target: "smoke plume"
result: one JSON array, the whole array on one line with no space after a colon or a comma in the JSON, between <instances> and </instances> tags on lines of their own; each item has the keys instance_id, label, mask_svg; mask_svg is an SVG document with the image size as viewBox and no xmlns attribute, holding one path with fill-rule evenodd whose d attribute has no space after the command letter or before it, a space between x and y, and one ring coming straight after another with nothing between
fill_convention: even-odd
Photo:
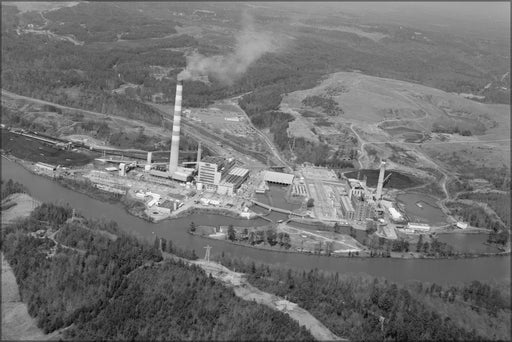
<instances>
[{"instance_id":1,"label":"smoke plume","mask_svg":"<svg viewBox=\"0 0 512 342\"><path fill-rule=\"evenodd\" d=\"M211 76L223 83L230 85L246 71L249 66L267 52L275 51L277 46L273 41L272 37L265 33L255 31L251 19L249 18L243 21L247 23L243 30L236 37L236 44L233 52L226 55L205 56L196 52L187 57L187 67L178 76L178 80L197 80L202 76Z\"/></svg>"}]
</instances>

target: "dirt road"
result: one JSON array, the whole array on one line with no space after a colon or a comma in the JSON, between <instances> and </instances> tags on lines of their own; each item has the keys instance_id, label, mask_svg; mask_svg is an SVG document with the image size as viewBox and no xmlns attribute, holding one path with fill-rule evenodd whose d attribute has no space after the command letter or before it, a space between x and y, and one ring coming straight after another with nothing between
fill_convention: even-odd
<instances>
[{"instance_id":1,"label":"dirt road","mask_svg":"<svg viewBox=\"0 0 512 342\"><path fill-rule=\"evenodd\" d=\"M252 285L245 279L245 275L242 273L235 272L213 261L199 260L192 261L187 259L180 258L168 253L162 253L165 259L180 260L190 265L195 265L201 267L206 273L219 280L229 287L233 288L236 295L241 298L248 301L256 301L257 303L265 305L275 310L283 312L307 328L314 337L316 339L320 341L348 341L345 339L338 337L307 311L301 308L296 304L275 295L260 290Z\"/></svg>"}]
</instances>

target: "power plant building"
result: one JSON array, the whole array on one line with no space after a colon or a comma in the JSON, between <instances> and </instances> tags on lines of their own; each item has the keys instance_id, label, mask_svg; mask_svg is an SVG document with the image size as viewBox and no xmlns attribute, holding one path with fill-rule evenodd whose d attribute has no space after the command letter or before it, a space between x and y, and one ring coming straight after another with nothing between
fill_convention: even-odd
<instances>
[{"instance_id":1,"label":"power plant building","mask_svg":"<svg viewBox=\"0 0 512 342\"><path fill-rule=\"evenodd\" d=\"M403 221L403 216L393 207L389 207L388 210L391 217L392 221L397 222Z\"/></svg>"},{"instance_id":2,"label":"power plant building","mask_svg":"<svg viewBox=\"0 0 512 342\"><path fill-rule=\"evenodd\" d=\"M267 182L281 184L289 185L293 183L294 175L285 173L269 171L265 171L264 178L265 181Z\"/></svg>"},{"instance_id":3,"label":"power plant building","mask_svg":"<svg viewBox=\"0 0 512 342\"><path fill-rule=\"evenodd\" d=\"M374 216L375 208L375 202L367 197L361 196L353 196L351 199L354 210L354 215L353 219L357 221L363 221Z\"/></svg>"},{"instance_id":4,"label":"power plant building","mask_svg":"<svg viewBox=\"0 0 512 342\"><path fill-rule=\"evenodd\" d=\"M248 179L249 175L249 171L250 170L238 167L234 167L234 168L230 170L225 178L221 182L218 187L217 193L224 195L228 195L233 196L243 183Z\"/></svg>"},{"instance_id":5,"label":"power plant building","mask_svg":"<svg viewBox=\"0 0 512 342\"><path fill-rule=\"evenodd\" d=\"M351 199L354 197L360 197L365 195L366 194L365 181L364 183L358 180L354 179L348 179L348 182L350 186L349 197Z\"/></svg>"},{"instance_id":6,"label":"power plant building","mask_svg":"<svg viewBox=\"0 0 512 342\"><path fill-rule=\"evenodd\" d=\"M348 220L352 220L354 219L355 211L352 205L351 201L348 196L342 196L340 197L341 201L341 211L343 215L343 218Z\"/></svg>"},{"instance_id":7,"label":"power plant building","mask_svg":"<svg viewBox=\"0 0 512 342\"><path fill-rule=\"evenodd\" d=\"M222 179L226 177L235 163L234 159L226 160L221 158L213 157L208 157L203 161L198 163L198 174L197 179L198 187L207 190L216 191Z\"/></svg>"},{"instance_id":8,"label":"power plant building","mask_svg":"<svg viewBox=\"0 0 512 342\"><path fill-rule=\"evenodd\" d=\"M213 163L200 162L198 166L198 171L197 182L202 184L207 190L214 187L216 187L211 190L215 190L220 182L221 178L221 172L218 171L218 164Z\"/></svg>"}]
</instances>

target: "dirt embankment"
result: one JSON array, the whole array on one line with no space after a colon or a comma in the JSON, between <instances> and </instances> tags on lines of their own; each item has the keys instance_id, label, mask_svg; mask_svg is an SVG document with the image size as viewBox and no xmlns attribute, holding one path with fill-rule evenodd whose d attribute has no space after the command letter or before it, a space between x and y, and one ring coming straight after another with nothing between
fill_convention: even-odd
<instances>
[{"instance_id":1,"label":"dirt embankment","mask_svg":"<svg viewBox=\"0 0 512 342\"><path fill-rule=\"evenodd\" d=\"M282 312L288 315L299 323L307 328L316 340L325 341L347 341L345 339L338 337L307 311L301 308L296 304L270 293L264 292L253 286L246 280L244 274L232 271L222 265L212 261L200 260L191 261L191 260L180 258L168 253L162 253L164 258L178 260L201 267L206 273L219 280L229 287L233 288L236 295L241 298L248 301L255 301L256 303L265 305L271 308Z\"/></svg>"},{"instance_id":2,"label":"dirt embankment","mask_svg":"<svg viewBox=\"0 0 512 342\"><path fill-rule=\"evenodd\" d=\"M50 334L46 334L40 329L37 326L36 320L28 314L27 305L21 301L19 290L13 271L2 253L2 276L1 287L2 293L1 314L1 337L2 341L9 340L57 340L60 336L60 331L56 331ZM26 217L41 203L26 194L13 194L5 199L2 204L10 202L17 204L2 212L2 216L1 220L2 228L20 218Z\"/></svg>"}]
</instances>

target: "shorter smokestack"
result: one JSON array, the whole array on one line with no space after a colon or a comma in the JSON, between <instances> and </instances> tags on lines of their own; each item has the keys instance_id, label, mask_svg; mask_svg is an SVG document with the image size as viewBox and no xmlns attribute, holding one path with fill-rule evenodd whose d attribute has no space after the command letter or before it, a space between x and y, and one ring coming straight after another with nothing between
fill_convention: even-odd
<instances>
[{"instance_id":1,"label":"shorter smokestack","mask_svg":"<svg viewBox=\"0 0 512 342\"><path fill-rule=\"evenodd\" d=\"M152 152L148 152L147 155L147 164L151 164L152 162Z\"/></svg>"},{"instance_id":2,"label":"shorter smokestack","mask_svg":"<svg viewBox=\"0 0 512 342\"><path fill-rule=\"evenodd\" d=\"M385 160L382 160L380 165L380 169L377 187L376 198L377 201L381 201L380 200L382 196L383 183L385 171L386 164Z\"/></svg>"},{"instance_id":3,"label":"shorter smokestack","mask_svg":"<svg viewBox=\"0 0 512 342\"><path fill-rule=\"evenodd\" d=\"M198 143L198 148L196 164L196 171L198 170L200 161L201 161L201 158L202 148L200 140Z\"/></svg>"}]
</instances>

